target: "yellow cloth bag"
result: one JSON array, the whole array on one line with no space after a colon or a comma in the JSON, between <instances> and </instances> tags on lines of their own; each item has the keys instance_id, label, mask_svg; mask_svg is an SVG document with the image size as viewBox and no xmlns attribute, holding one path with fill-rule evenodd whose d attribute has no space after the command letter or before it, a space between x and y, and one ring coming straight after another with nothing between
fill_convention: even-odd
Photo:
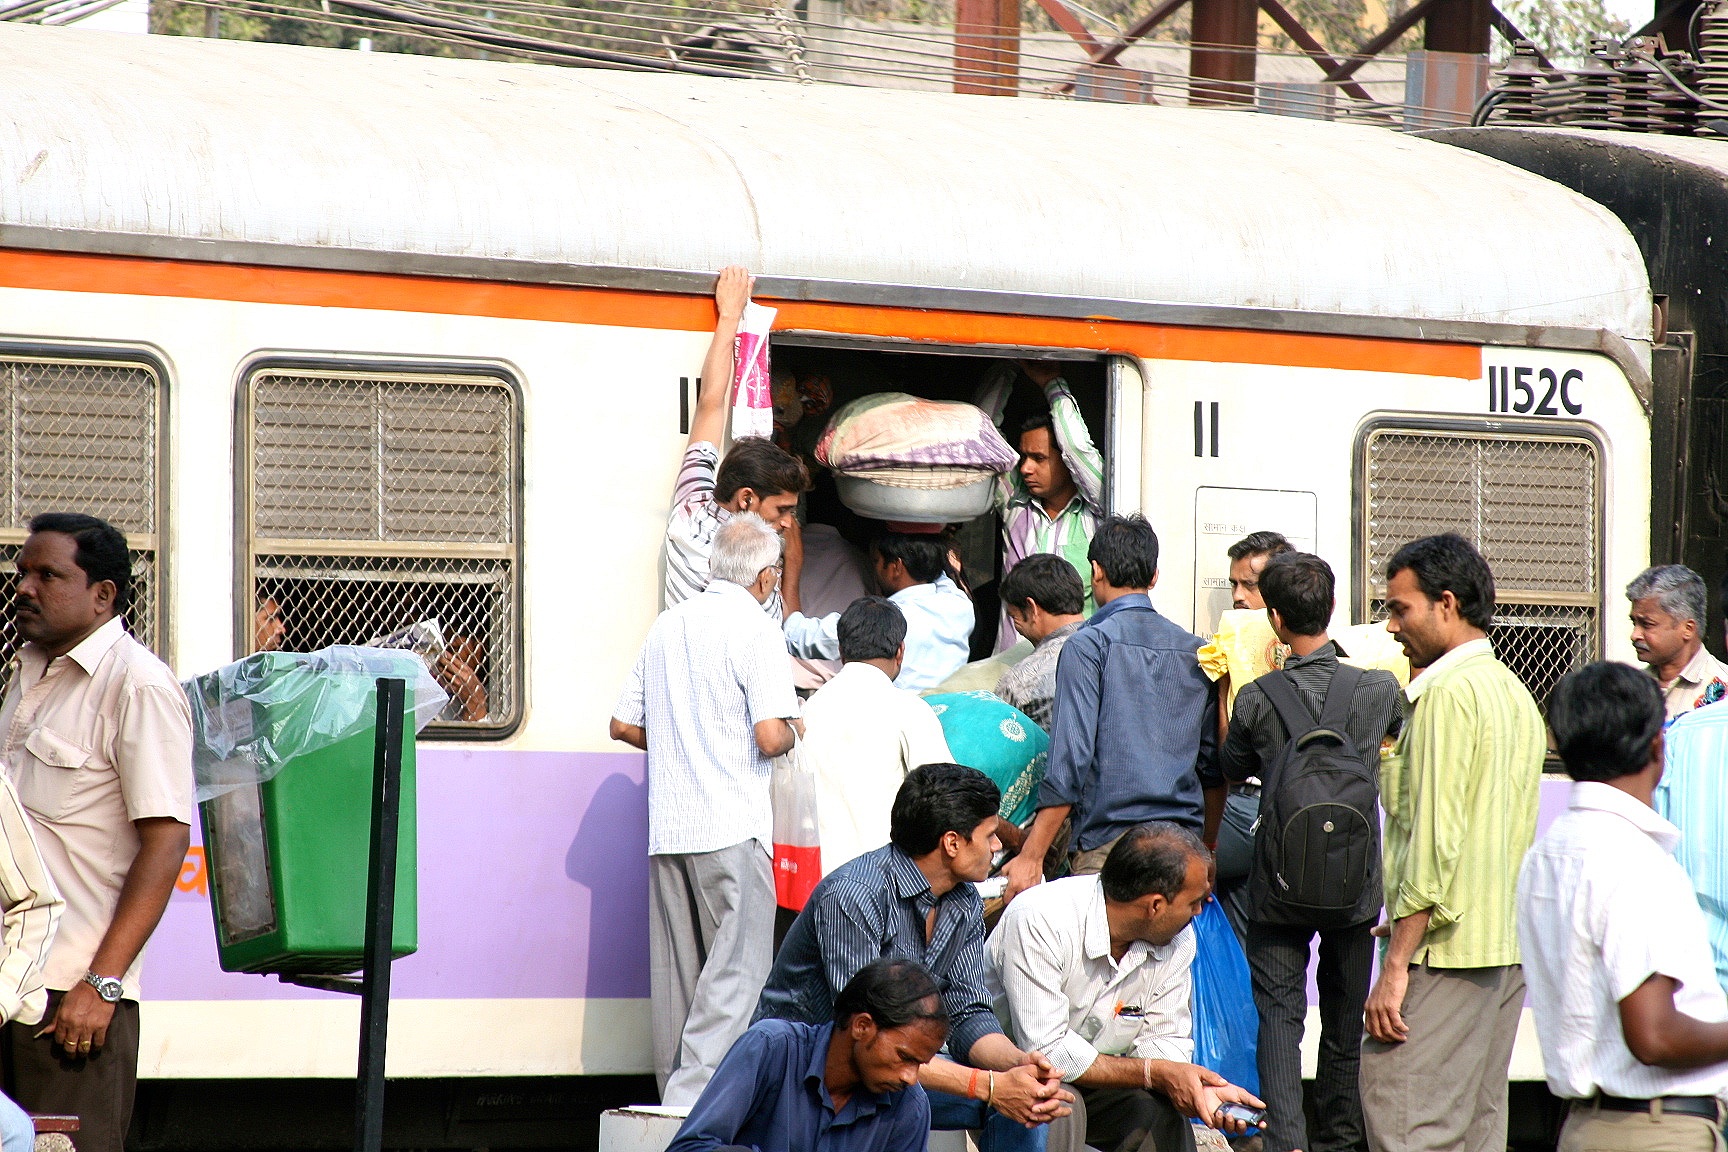
<instances>
[{"instance_id":1,"label":"yellow cloth bag","mask_svg":"<svg viewBox=\"0 0 1728 1152\"><path fill-rule=\"evenodd\" d=\"M1227 714L1233 713L1234 700L1240 688L1272 670L1282 668L1289 650L1278 641L1264 610L1234 609L1221 613L1218 632L1196 653L1202 668L1215 682L1227 674L1230 678L1229 696L1226 702ZM1380 669L1392 672L1402 686L1409 684L1410 664L1397 640L1387 631L1383 622L1348 626L1332 631L1332 637L1346 654L1344 662L1366 669Z\"/></svg>"}]
</instances>

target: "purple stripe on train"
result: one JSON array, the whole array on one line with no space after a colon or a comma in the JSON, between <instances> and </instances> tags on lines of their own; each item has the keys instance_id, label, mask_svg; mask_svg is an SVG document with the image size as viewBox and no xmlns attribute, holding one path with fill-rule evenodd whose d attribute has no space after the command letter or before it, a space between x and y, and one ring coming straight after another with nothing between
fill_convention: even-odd
<instances>
[{"instance_id":1,"label":"purple stripe on train","mask_svg":"<svg viewBox=\"0 0 1728 1152\"><path fill-rule=\"evenodd\" d=\"M648 995L646 793L643 756L636 753L577 753L442 749L432 745L419 750L420 951L394 965L393 996L400 998L644 998ZM190 864L146 956L145 996L160 1000L273 999L331 995L284 985L273 978L224 973L218 967L208 898L197 891L201 878ZM1538 827L1543 829L1565 810L1571 781L1549 776L1542 784Z\"/></svg>"},{"instance_id":2,"label":"purple stripe on train","mask_svg":"<svg viewBox=\"0 0 1728 1152\"><path fill-rule=\"evenodd\" d=\"M647 931L646 789L642 754L533 752L424 746L419 751L419 951L393 966L393 996L403 998L644 998L648 996ZM148 951L144 976L145 997L157 1000L272 999L331 995L286 986L272 977L223 973L218 967L208 896L200 894L195 852Z\"/></svg>"}]
</instances>

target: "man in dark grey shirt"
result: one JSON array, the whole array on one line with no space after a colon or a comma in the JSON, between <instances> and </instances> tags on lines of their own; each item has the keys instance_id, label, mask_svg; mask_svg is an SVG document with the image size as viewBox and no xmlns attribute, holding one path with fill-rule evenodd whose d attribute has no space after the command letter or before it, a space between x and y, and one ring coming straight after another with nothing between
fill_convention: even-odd
<instances>
[{"instance_id":1,"label":"man in dark grey shirt","mask_svg":"<svg viewBox=\"0 0 1728 1152\"><path fill-rule=\"evenodd\" d=\"M1267 1102L1266 1152L1336 1152L1363 1146L1364 1136L1357 1080L1364 1006L1370 984L1373 928L1379 907L1366 921L1343 927L1308 927L1256 922L1248 908L1247 953L1260 1020L1258 1059L1262 1096ZM1266 777L1289 740L1286 728L1262 686L1267 677L1283 675L1293 682L1300 700L1318 717L1343 654L1326 632L1334 606L1334 576L1324 559L1303 552L1276 555L1260 574L1259 585L1274 631L1292 651L1283 668L1246 686L1239 693L1220 760L1225 777L1237 782L1259 776L1269 791L1279 783ZM1401 729L1400 685L1388 671L1364 671L1353 693L1346 733L1367 769L1377 773L1382 741ZM1318 982L1322 1031L1314 1093L1318 1127L1311 1142L1304 1122L1300 1054L1307 1005L1306 980L1311 940L1320 936ZM1367 886L1376 895L1380 890L1380 863L1376 849Z\"/></svg>"}]
</instances>

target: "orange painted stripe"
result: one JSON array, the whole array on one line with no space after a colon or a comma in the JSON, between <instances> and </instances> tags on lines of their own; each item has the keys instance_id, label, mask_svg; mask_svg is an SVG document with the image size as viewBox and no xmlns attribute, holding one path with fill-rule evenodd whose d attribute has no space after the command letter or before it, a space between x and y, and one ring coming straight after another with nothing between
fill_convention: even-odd
<instances>
[{"instance_id":1,"label":"orange painted stripe","mask_svg":"<svg viewBox=\"0 0 1728 1152\"><path fill-rule=\"evenodd\" d=\"M0 287L400 311L689 331L710 331L716 319L712 300L704 296L371 273L291 269L219 263L0 249ZM778 308L777 329L963 344L997 344L1085 349L1165 359L1375 371L1475 379L1482 375L1480 349L1475 345L1132 323L1104 317L1073 319L763 299Z\"/></svg>"}]
</instances>

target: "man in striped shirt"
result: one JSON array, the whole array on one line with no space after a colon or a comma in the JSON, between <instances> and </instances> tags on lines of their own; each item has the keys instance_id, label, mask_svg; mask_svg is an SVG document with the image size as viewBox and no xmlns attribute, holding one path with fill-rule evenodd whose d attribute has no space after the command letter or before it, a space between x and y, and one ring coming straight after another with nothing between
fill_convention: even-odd
<instances>
[{"instance_id":1,"label":"man in striped shirt","mask_svg":"<svg viewBox=\"0 0 1728 1152\"><path fill-rule=\"evenodd\" d=\"M1086 586L1091 573L1087 550L1103 512L1104 459L1092 441L1080 408L1056 364L1023 360L1019 368L1044 390L1049 410L1029 418L1020 430L1018 446L1022 458L1017 469L1001 477L995 509L1002 520L1003 548L1002 570L1005 574L1028 555L1044 552L1059 555L1072 566ZM986 383L978 404L999 424L1018 377L1006 366ZM996 648L999 652L1013 646L1019 638L1004 606ZM1087 590L1082 613L1089 616L1098 605Z\"/></svg>"},{"instance_id":2,"label":"man in striped shirt","mask_svg":"<svg viewBox=\"0 0 1728 1152\"><path fill-rule=\"evenodd\" d=\"M1396 746L1382 761L1381 794L1385 813L1384 878L1389 940L1378 979L1367 1000L1361 1071L1362 1104L1370 1149L1379 1152L1417 1152L1424 1149L1505 1152L1508 1067L1524 997L1515 908L1515 878L1534 837L1546 735L1540 710L1519 678L1495 657L1487 637L1494 605L1494 577L1476 548L1455 533L1419 539L1398 550L1387 567L1388 626L1420 672L1407 687L1408 718Z\"/></svg>"},{"instance_id":3,"label":"man in striped shirt","mask_svg":"<svg viewBox=\"0 0 1728 1152\"><path fill-rule=\"evenodd\" d=\"M740 438L722 461L718 446L726 430L726 404L733 378L734 344L743 309L750 299L751 277L743 267L731 266L721 271L715 293L719 320L707 355L686 449L677 478L666 538L664 605L667 609L701 592L709 581L709 560L717 530L739 512L754 512L786 538L783 573L765 608L776 621L797 610L802 551L796 512L800 496L811 485L804 462L763 437Z\"/></svg>"}]
</instances>

